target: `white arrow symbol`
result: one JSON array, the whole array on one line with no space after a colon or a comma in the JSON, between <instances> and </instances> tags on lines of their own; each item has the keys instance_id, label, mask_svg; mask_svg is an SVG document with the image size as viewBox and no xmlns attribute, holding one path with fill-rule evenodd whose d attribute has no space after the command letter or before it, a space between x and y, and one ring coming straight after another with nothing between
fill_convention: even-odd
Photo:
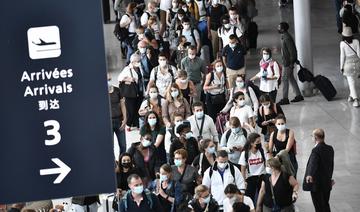
<instances>
[{"instance_id":1,"label":"white arrow symbol","mask_svg":"<svg viewBox=\"0 0 360 212\"><path fill-rule=\"evenodd\" d=\"M56 184L58 184L62 182L63 180L68 174L71 170L71 168L69 167L59 159L57 158L53 158L51 159L57 166L58 164L59 168L41 169L40 171L40 175L48 175L59 174L59 175L55 180L53 183Z\"/></svg>"}]
</instances>

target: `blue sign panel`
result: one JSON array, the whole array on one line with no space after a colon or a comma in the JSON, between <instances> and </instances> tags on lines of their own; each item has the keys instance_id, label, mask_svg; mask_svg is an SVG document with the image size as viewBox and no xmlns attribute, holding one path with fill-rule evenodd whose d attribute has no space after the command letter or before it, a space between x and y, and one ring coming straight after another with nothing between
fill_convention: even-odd
<instances>
[{"instance_id":1,"label":"blue sign panel","mask_svg":"<svg viewBox=\"0 0 360 212\"><path fill-rule=\"evenodd\" d=\"M115 190L114 162L106 72L106 67L101 6L101 1L73 0L50 1L46 0L33 0L29 1L3 1L0 10L0 16L2 23L0 30L0 96L1 100L0 113L0 203L8 203L30 201L111 192Z\"/></svg>"}]
</instances>

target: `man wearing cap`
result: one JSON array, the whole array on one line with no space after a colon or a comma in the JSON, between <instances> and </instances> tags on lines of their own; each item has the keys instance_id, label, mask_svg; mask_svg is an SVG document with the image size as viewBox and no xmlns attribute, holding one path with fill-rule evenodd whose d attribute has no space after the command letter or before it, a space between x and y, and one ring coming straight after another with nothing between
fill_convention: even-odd
<instances>
[{"instance_id":1,"label":"man wearing cap","mask_svg":"<svg viewBox=\"0 0 360 212\"><path fill-rule=\"evenodd\" d=\"M179 149L184 149L187 151L188 155L186 163L190 165L191 165L196 156L200 154L197 141L193 136L192 132L191 131L191 127L190 122L186 121L185 121L181 124L175 129L177 134L179 135L179 137L174 139L170 147L170 163L173 164L174 156L174 152Z\"/></svg>"}]
</instances>

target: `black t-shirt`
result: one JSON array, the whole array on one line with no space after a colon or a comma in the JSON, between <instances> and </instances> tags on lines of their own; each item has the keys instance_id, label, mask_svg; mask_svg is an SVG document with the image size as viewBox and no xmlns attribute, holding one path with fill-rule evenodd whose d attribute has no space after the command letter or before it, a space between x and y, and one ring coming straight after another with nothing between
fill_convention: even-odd
<instances>
[{"instance_id":1,"label":"black t-shirt","mask_svg":"<svg viewBox=\"0 0 360 212\"><path fill-rule=\"evenodd\" d=\"M224 5L220 4L219 3L217 7L210 6L207 12L207 16L210 17L210 26L211 30L217 31L216 30L222 25L221 22L221 17L228 13L227 9Z\"/></svg>"},{"instance_id":2,"label":"black t-shirt","mask_svg":"<svg viewBox=\"0 0 360 212\"><path fill-rule=\"evenodd\" d=\"M130 169L127 173L122 172L118 173L116 173L117 184L117 188L127 191L129 189L127 181L127 178L132 174L136 174L142 177L143 177L138 169L134 167L135 168Z\"/></svg>"},{"instance_id":3,"label":"black t-shirt","mask_svg":"<svg viewBox=\"0 0 360 212\"><path fill-rule=\"evenodd\" d=\"M292 203L292 197L293 189L289 182L289 177L291 176L283 172L282 171L276 183L273 188L276 204L281 207L286 207L291 205ZM270 186L270 180L269 182L270 175L267 175L264 177L265 187L264 205L270 208L274 207L273 206L272 194Z\"/></svg>"},{"instance_id":4,"label":"black t-shirt","mask_svg":"<svg viewBox=\"0 0 360 212\"><path fill-rule=\"evenodd\" d=\"M195 212L205 212L206 208L207 210L207 212L215 212L219 211L219 207L217 202L212 198L211 199L208 206L204 208L202 208L198 200L194 199L189 203L189 208L190 208Z\"/></svg>"},{"instance_id":5,"label":"black t-shirt","mask_svg":"<svg viewBox=\"0 0 360 212\"><path fill-rule=\"evenodd\" d=\"M114 118L120 118L121 121L122 119L122 113L120 107L120 102L122 98L119 88L114 86L113 88L113 92L108 95L110 95L111 109L111 117Z\"/></svg>"}]
</instances>

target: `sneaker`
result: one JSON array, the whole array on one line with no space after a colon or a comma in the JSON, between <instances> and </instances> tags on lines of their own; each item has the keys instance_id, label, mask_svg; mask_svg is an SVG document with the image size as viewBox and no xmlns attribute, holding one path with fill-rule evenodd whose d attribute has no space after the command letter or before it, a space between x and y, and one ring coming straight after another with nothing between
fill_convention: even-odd
<instances>
[{"instance_id":1,"label":"sneaker","mask_svg":"<svg viewBox=\"0 0 360 212\"><path fill-rule=\"evenodd\" d=\"M359 101L358 99L354 99L353 106L354 107L359 107L360 106Z\"/></svg>"},{"instance_id":2,"label":"sneaker","mask_svg":"<svg viewBox=\"0 0 360 212\"><path fill-rule=\"evenodd\" d=\"M353 102L354 100L350 95L347 100L349 102Z\"/></svg>"},{"instance_id":3,"label":"sneaker","mask_svg":"<svg viewBox=\"0 0 360 212\"><path fill-rule=\"evenodd\" d=\"M299 95L300 96L296 96L293 100L290 101L293 102L299 102L304 100L303 96Z\"/></svg>"},{"instance_id":4,"label":"sneaker","mask_svg":"<svg viewBox=\"0 0 360 212\"><path fill-rule=\"evenodd\" d=\"M286 105L290 104L289 100L286 98L281 99L278 103L280 105Z\"/></svg>"}]
</instances>

